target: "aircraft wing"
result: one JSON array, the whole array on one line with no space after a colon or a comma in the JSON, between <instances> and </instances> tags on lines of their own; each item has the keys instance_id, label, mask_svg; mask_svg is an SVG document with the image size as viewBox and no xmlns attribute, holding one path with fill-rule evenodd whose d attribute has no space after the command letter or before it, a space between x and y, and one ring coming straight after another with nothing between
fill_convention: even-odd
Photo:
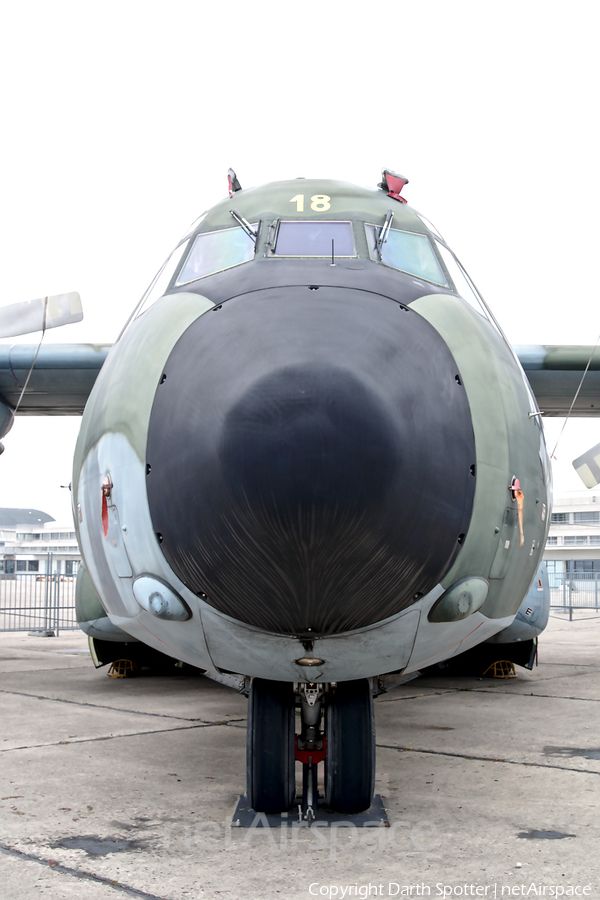
<instances>
[{"instance_id":1,"label":"aircraft wing","mask_svg":"<svg viewBox=\"0 0 600 900\"><path fill-rule=\"evenodd\" d=\"M540 409L545 416L567 416L590 357L591 362L571 414L578 417L600 416L600 348L594 352L594 346L542 345L517 345L514 349L526 373Z\"/></svg>"},{"instance_id":2,"label":"aircraft wing","mask_svg":"<svg viewBox=\"0 0 600 900\"><path fill-rule=\"evenodd\" d=\"M0 344L0 404L13 410L17 404L23 388L27 384L17 415L78 415L82 413L97 376L112 345L106 344L54 344L42 345L36 358L37 344ZM31 375L27 382L30 369Z\"/></svg>"},{"instance_id":3,"label":"aircraft wing","mask_svg":"<svg viewBox=\"0 0 600 900\"><path fill-rule=\"evenodd\" d=\"M41 347L32 371L18 411L18 415L77 415L82 413L93 385L110 349L110 344L51 344ZM593 350L593 346L529 345L518 345L514 348L525 371L540 408L545 416L563 416L567 414ZM16 405L34 360L38 344L0 345L0 402L12 409ZM600 415L600 350L593 357L571 415L580 417Z\"/></svg>"}]
</instances>

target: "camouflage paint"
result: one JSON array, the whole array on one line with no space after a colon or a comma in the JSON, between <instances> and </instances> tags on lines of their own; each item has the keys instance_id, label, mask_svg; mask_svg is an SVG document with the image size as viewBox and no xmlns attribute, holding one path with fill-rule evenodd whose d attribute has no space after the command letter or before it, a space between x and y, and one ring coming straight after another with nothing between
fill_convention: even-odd
<instances>
[{"instance_id":1,"label":"camouflage paint","mask_svg":"<svg viewBox=\"0 0 600 900\"><path fill-rule=\"evenodd\" d=\"M175 342L194 320L214 306L210 293L227 280L235 297L235 281L260 270L252 262L175 290L132 321L107 359L86 406L74 464L74 509L81 549L91 580L113 622L157 649L201 667L215 666L267 678L322 681L347 680L404 668L409 671L463 651L510 624L526 593L541 555L549 517L549 498L540 460L545 451L538 418L528 415L536 410L521 369L505 341L486 319L446 289L422 283L422 295L410 305L431 324L446 341L458 365L473 417L477 454L475 504L469 528L454 565L436 588L396 617L368 628L315 641L315 652L327 660L319 673L302 669L294 663L304 650L296 638L266 633L221 615L187 590L168 567L151 526L145 486L145 448L150 410L163 367ZM255 259L267 256L268 225L276 218L302 219L291 200L297 195L331 198L331 208L320 211L305 209L304 218L352 221L360 265L355 266L357 283L382 273L390 284L394 274L369 260L363 222L382 223L390 207L395 213L393 227L429 235L428 228L411 208L381 193L338 182L298 179L240 192L218 204L202 219L195 234L233 225L229 210L235 207L249 221L262 221ZM494 570L489 596L481 610L459 622L436 624L427 622L427 611L447 587L465 575L489 576ZM188 622L162 621L141 609L133 597L132 582L140 574L151 574L167 581L187 601L193 616ZM524 494L524 546L520 547L515 516L503 518L516 505L508 489L513 475L519 477ZM111 481L106 538L102 522L102 484L108 476ZM315 268L307 260L301 275L289 283L312 283ZM318 261L327 283L335 283L336 272ZM267 264L286 277L285 261L274 259ZM511 540L506 551L500 541Z\"/></svg>"},{"instance_id":2,"label":"camouflage paint","mask_svg":"<svg viewBox=\"0 0 600 900\"><path fill-rule=\"evenodd\" d=\"M499 618L516 613L537 569L547 537L551 499L540 456L546 453L539 417L529 415L538 411L528 392L523 373L510 348L494 327L459 297L434 295L416 300L411 306L428 320L442 335L457 362L470 405L477 453L476 488L472 520L462 549L453 567L442 581L445 588L467 575L478 574L490 579L490 592L480 612L493 618ZM516 514L508 535L502 528L506 509L516 510L517 505L509 489L513 475L518 478L524 495L524 544L520 547ZM506 573L502 578L489 578L497 554ZM499 543L508 539L511 545L506 551Z\"/></svg>"}]
</instances>

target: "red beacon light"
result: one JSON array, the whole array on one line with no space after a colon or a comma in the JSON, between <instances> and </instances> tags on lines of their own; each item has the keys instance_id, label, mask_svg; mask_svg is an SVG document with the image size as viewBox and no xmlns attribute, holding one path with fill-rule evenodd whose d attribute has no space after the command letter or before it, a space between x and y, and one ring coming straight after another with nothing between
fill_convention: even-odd
<instances>
[{"instance_id":1,"label":"red beacon light","mask_svg":"<svg viewBox=\"0 0 600 900\"><path fill-rule=\"evenodd\" d=\"M228 183L228 188L229 196L232 197L235 192L242 190L241 185L234 170L230 168L227 173Z\"/></svg>"},{"instance_id":2,"label":"red beacon light","mask_svg":"<svg viewBox=\"0 0 600 900\"><path fill-rule=\"evenodd\" d=\"M378 187L382 190L386 192L388 196L402 203L407 203L407 200L403 197L400 194L404 186L409 183L408 179L387 169L382 169L382 180Z\"/></svg>"}]
</instances>

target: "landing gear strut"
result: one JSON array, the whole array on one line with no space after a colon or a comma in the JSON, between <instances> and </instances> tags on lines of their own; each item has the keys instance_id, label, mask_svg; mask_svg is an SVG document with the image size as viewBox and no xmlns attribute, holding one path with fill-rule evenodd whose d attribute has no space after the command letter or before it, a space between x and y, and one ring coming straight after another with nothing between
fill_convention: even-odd
<instances>
[{"instance_id":1,"label":"landing gear strut","mask_svg":"<svg viewBox=\"0 0 600 900\"><path fill-rule=\"evenodd\" d=\"M303 782L302 799L300 812L302 818L310 823L315 819L318 801L318 764L326 758L326 739L320 728L322 703L325 691L323 685L311 684L299 684L301 720L301 733L296 738L296 759L302 763L303 769Z\"/></svg>"},{"instance_id":2,"label":"landing gear strut","mask_svg":"<svg viewBox=\"0 0 600 900\"><path fill-rule=\"evenodd\" d=\"M300 707L300 733L295 735L295 697L293 684L254 679L250 691L247 749L247 784L249 804L254 810L269 813L286 811L293 805L295 794L295 761L302 762L303 772L300 808L301 817L310 824L316 816L318 800L318 763L325 761L325 801L328 808L341 813L358 813L369 808L373 798L375 767L375 742L373 702L370 680L365 679L333 685L299 684L296 689ZM320 726L324 717L324 731Z\"/></svg>"}]
</instances>

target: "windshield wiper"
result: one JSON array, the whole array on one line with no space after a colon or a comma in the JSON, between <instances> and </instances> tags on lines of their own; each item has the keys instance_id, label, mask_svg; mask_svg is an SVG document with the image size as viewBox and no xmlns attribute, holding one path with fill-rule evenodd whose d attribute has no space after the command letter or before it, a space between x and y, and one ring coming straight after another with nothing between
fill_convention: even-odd
<instances>
[{"instance_id":1,"label":"windshield wiper","mask_svg":"<svg viewBox=\"0 0 600 900\"><path fill-rule=\"evenodd\" d=\"M382 258L382 246L387 240L394 216L394 211L390 209L387 214L383 225L378 236L376 232L376 243L380 261Z\"/></svg>"},{"instance_id":2,"label":"windshield wiper","mask_svg":"<svg viewBox=\"0 0 600 900\"><path fill-rule=\"evenodd\" d=\"M255 231L247 220L235 209L228 210L233 218L240 226L249 237L256 243L257 237L257 231Z\"/></svg>"}]
</instances>

